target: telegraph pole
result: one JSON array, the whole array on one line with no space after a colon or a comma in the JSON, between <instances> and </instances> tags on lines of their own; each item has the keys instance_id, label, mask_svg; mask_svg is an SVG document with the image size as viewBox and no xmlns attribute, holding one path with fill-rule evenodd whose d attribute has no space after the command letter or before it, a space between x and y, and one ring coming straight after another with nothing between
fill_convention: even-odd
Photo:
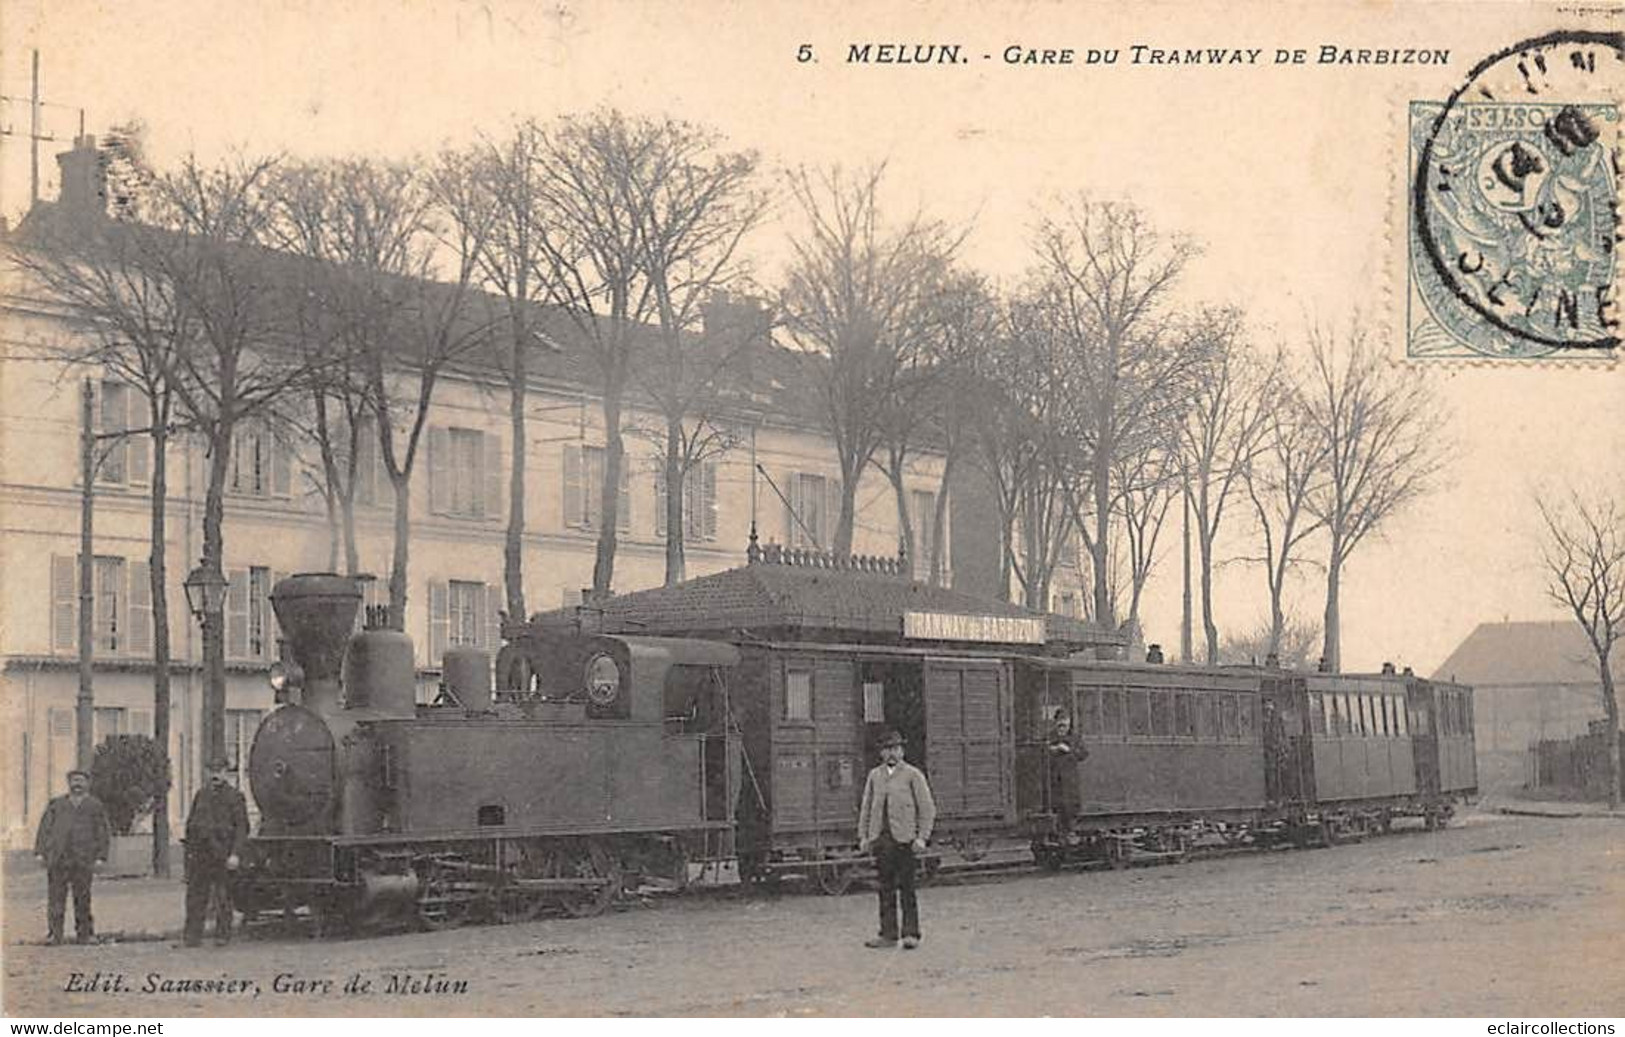
<instances>
[{"instance_id":1,"label":"telegraph pole","mask_svg":"<svg viewBox=\"0 0 1625 1037\"><path fill-rule=\"evenodd\" d=\"M79 565L78 654L78 693L76 703L76 767L89 772L93 760L94 691L93 686L94 619L94 593L93 518L96 436L94 430L94 392L91 379L85 378L82 389L81 424L81 512Z\"/></svg>"}]
</instances>

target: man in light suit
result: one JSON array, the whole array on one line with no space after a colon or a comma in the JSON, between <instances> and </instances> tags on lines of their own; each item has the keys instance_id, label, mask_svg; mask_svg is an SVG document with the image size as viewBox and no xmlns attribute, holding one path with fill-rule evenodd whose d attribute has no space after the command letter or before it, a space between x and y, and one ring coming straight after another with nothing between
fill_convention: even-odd
<instances>
[{"instance_id":1,"label":"man in light suit","mask_svg":"<svg viewBox=\"0 0 1625 1037\"><path fill-rule=\"evenodd\" d=\"M905 950L917 947L921 938L915 884L916 854L925 850L933 829L937 811L925 774L903 760L903 737L894 730L887 731L879 741L882 763L869 772L861 802L858 837L861 851L872 852L878 869L880 929L878 936L865 942L871 948L895 947L899 938L898 910L901 893L902 943Z\"/></svg>"}]
</instances>

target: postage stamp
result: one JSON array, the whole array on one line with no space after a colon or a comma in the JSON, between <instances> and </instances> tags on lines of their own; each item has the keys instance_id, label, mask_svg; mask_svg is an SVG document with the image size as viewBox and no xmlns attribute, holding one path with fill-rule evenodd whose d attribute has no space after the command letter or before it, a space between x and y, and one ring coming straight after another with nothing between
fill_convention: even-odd
<instances>
[{"instance_id":1,"label":"postage stamp","mask_svg":"<svg viewBox=\"0 0 1625 1037\"><path fill-rule=\"evenodd\" d=\"M1405 310L1407 355L1420 358L1565 359L1611 355L1621 341L1618 291L1620 106L1615 96L1622 57L1619 33L1555 33L1508 48L1476 65L1466 82L1445 102L1412 101L1408 117L1407 296Z\"/></svg>"}]
</instances>

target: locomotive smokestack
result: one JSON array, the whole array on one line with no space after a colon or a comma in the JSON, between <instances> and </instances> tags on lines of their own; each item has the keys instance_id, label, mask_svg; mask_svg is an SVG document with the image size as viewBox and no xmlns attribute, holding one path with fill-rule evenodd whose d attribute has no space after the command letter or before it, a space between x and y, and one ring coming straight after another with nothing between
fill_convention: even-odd
<instances>
[{"instance_id":1,"label":"locomotive smokestack","mask_svg":"<svg viewBox=\"0 0 1625 1037\"><path fill-rule=\"evenodd\" d=\"M294 660L305 674L300 703L320 715L328 715L338 708L341 666L361 596L356 580L329 573L293 575L278 582L270 597Z\"/></svg>"}]
</instances>

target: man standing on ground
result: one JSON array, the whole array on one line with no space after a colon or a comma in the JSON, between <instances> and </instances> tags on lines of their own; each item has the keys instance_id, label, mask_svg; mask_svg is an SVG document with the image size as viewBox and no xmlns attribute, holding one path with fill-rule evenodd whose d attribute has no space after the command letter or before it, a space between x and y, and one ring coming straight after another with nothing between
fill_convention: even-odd
<instances>
[{"instance_id":1,"label":"man standing on ground","mask_svg":"<svg viewBox=\"0 0 1625 1037\"><path fill-rule=\"evenodd\" d=\"M67 893L71 889L73 894L76 938L78 943L91 943L95 937L91 906L91 887L94 871L105 863L110 849L111 830L103 803L89 793L90 777L87 771L76 769L68 772L69 794L51 799L40 822L35 845L36 858L48 869L48 940L53 945L63 941Z\"/></svg>"},{"instance_id":2,"label":"man standing on ground","mask_svg":"<svg viewBox=\"0 0 1625 1037\"><path fill-rule=\"evenodd\" d=\"M228 762L217 757L207 764L208 782L196 793L186 827L186 853L185 944L191 947L200 946L210 907L215 911L215 943L224 944L230 941L233 917L229 885L230 873L237 868L249 831L246 803L242 793L230 785Z\"/></svg>"},{"instance_id":3,"label":"man standing on ground","mask_svg":"<svg viewBox=\"0 0 1625 1037\"><path fill-rule=\"evenodd\" d=\"M879 741L882 763L869 772L861 802L858 837L861 851L872 852L878 869L880 929L878 936L865 942L869 948L895 947L899 937L898 908L901 893L901 933L904 949L916 948L921 938L915 883L917 853L924 852L934 826L936 807L925 774L903 760L903 736L891 729Z\"/></svg>"}]
</instances>

